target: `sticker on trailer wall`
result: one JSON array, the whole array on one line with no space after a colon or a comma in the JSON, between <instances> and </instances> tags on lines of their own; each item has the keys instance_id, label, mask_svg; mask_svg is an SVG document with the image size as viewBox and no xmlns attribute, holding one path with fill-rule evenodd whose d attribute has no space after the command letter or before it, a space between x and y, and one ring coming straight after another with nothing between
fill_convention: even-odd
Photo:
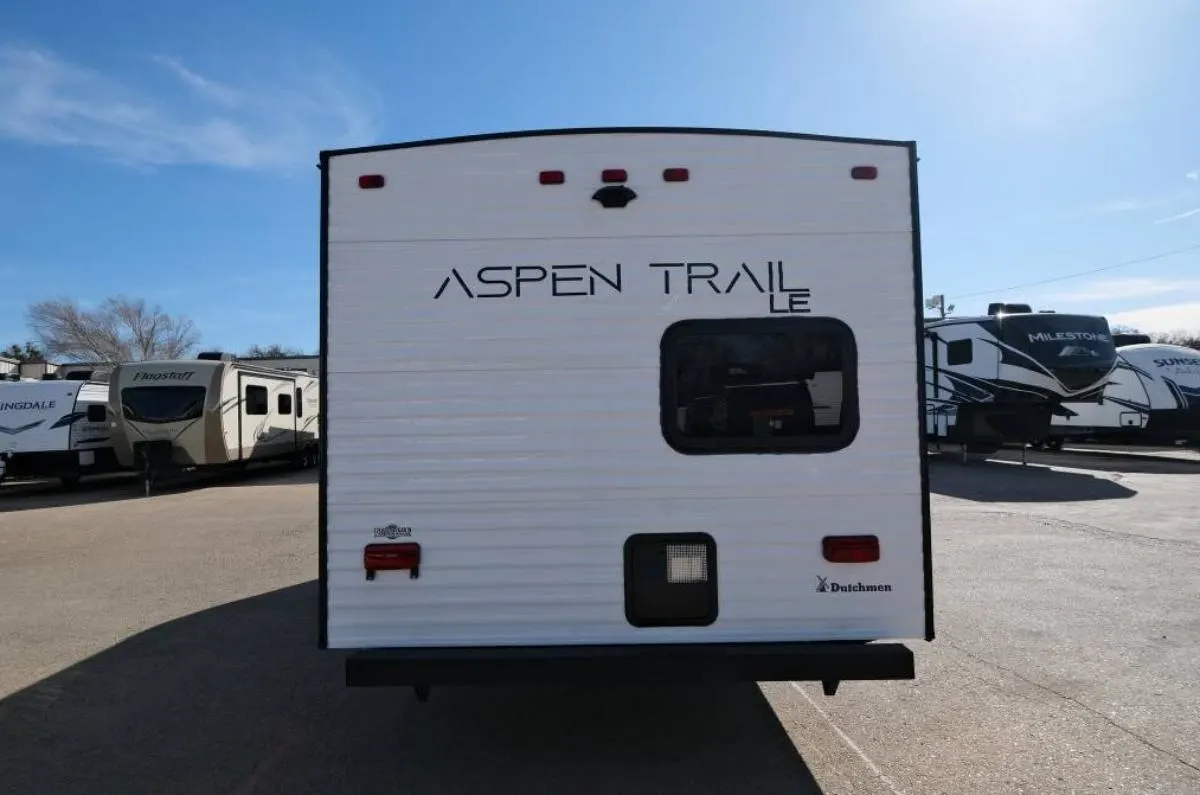
<instances>
[{"instance_id":1,"label":"sticker on trailer wall","mask_svg":"<svg viewBox=\"0 0 1200 795\"><path fill-rule=\"evenodd\" d=\"M384 526L374 528L373 533L374 537L379 538L385 538L392 540L403 537L411 537L412 533L412 528L407 526L399 526L395 524L389 524Z\"/></svg>"},{"instance_id":2,"label":"sticker on trailer wall","mask_svg":"<svg viewBox=\"0 0 1200 795\"><path fill-rule=\"evenodd\" d=\"M486 266L475 269L452 267L434 293L433 298L438 301L451 293L470 299L519 299L532 295L555 298L587 297L625 293L625 270L621 262L607 267L577 264L502 266ZM810 314L811 288L796 286L796 267L785 268L783 260L773 260L753 266L746 263L722 266L712 262L656 262L647 264L644 274L658 274L649 279L638 279L639 286L648 281L651 285L661 277L661 295L674 296L702 294L727 295L733 293L756 292L767 297L771 314Z\"/></svg>"}]
</instances>

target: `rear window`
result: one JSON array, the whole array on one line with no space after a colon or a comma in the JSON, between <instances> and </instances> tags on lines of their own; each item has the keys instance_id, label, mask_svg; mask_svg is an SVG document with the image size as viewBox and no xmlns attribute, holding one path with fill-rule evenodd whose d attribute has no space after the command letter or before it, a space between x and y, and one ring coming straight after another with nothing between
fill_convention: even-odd
<instances>
[{"instance_id":1,"label":"rear window","mask_svg":"<svg viewBox=\"0 0 1200 795\"><path fill-rule=\"evenodd\" d=\"M146 386L122 388L121 395L123 416L130 421L159 424L197 419L202 415L206 389L198 386Z\"/></svg>"},{"instance_id":2,"label":"rear window","mask_svg":"<svg viewBox=\"0 0 1200 795\"><path fill-rule=\"evenodd\" d=\"M791 453L829 453L849 446L858 431L857 358L855 341L849 326L830 318L768 318L688 320L675 323L663 335L660 353L661 430L668 444L684 454Z\"/></svg>"}]
</instances>

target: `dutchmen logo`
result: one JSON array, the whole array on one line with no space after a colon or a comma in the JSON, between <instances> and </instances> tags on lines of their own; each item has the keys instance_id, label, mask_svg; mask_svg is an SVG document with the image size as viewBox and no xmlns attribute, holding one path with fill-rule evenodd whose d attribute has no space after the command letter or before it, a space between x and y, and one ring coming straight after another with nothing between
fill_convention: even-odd
<instances>
[{"instance_id":1,"label":"dutchmen logo","mask_svg":"<svg viewBox=\"0 0 1200 795\"><path fill-rule=\"evenodd\" d=\"M866 584L861 582L853 583L845 583L829 582L827 577L817 575L818 583L816 591L820 593L825 593L829 592L838 593L887 592L891 592L894 588L889 584Z\"/></svg>"},{"instance_id":2,"label":"dutchmen logo","mask_svg":"<svg viewBox=\"0 0 1200 795\"><path fill-rule=\"evenodd\" d=\"M377 538L386 538L390 540L394 540L401 537L410 537L412 533L412 528L399 526L393 523L380 527L374 528L374 536Z\"/></svg>"}]
</instances>

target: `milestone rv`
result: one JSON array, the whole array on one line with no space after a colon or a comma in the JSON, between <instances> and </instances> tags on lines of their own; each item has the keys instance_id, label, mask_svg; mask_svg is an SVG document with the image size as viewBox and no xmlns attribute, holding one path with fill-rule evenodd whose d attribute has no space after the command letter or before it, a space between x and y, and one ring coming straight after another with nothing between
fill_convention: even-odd
<instances>
[{"instance_id":1,"label":"milestone rv","mask_svg":"<svg viewBox=\"0 0 1200 795\"><path fill-rule=\"evenodd\" d=\"M1116 351L1105 317L1032 311L1028 305L991 305L987 316L927 319L925 323L925 358L926 432L931 443L961 445L964 450L991 453L1007 443L1034 444L1048 437L1054 415L1064 413L1063 402L1098 404L1116 362Z\"/></svg>"},{"instance_id":2,"label":"milestone rv","mask_svg":"<svg viewBox=\"0 0 1200 795\"><path fill-rule=\"evenodd\" d=\"M908 143L747 131L624 128L515 133L324 152L322 158L321 338L324 440L319 489L320 647L345 651L349 686L413 686L422 701L433 685L611 680L814 680L832 696L841 680L914 678L913 653L903 640L934 638L926 448L922 432L922 330L915 145Z\"/></svg>"},{"instance_id":3,"label":"milestone rv","mask_svg":"<svg viewBox=\"0 0 1200 795\"><path fill-rule=\"evenodd\" d=\"M147 493L155 480L168 473L184 470L245 466L250 463L290 460L303 467L316 464L319 441L319 400L318 379L305 373L263 367L237 361L222 353L200 354L196 360L146 361L117 365L110 378L110 403L120 407L120 424L124 431L124 443L117 451L122 464L143 472Z\"/></svg>"},{"instance_id":4,"label":"milestone rv","mask_svg":"<svg viewBox=\"0 0 1200 795\"><path fill-rule=\"evenodd\" d=\"M81 477L114 471L119 468L116 450L120 445L120 432L108 403L108 384L84 380L61 380L51 378L42 380L0 381L0 480L9 479L56 478L68 489L77 485Z\"/></svg>"},{"instance_id":5,"label":"milestone rv","mask_svg":"<svg viewBox=\"0 0 1200 795\"><path fill-rule=\"evenodd\" d=\"M1099 402L1065 402L1066 413L1055 416L1046 446L1056 450L1066 441L1106 444L1149 446L1200 446L1200 352L1186 347L1166 344L1138 343L1117 348L1117 362Z\"/></svg>"}]
</instances>

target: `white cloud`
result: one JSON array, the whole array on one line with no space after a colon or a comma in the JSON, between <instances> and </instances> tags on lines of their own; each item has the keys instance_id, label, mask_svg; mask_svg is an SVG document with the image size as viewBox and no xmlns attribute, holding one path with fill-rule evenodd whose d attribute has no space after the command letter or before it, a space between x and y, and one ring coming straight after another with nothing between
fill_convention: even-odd
<instances>
[{"instance_id":1,"label":"white cloud","mask_svg":"<svg viewBox=\"0 0 1200 795\"><path fill-rule=\"evenodd\" d=\"M1200 301L1185 302L1113 313L1106 316L1111 325L1125 325L1134 327L1145 333L1183 331L1194 332L1200 329Z\"/></svg>"},{"instance_id":2,"label":"white cloud","mask_svg":"<svg viewBox=\"0 0 1200 795\"><path fill-rule=\"evenodd\" d=\"M1050 303L1103 303L1158 295L1186 293L1192 292L1200 295L1200 278L1127 277L1097 280L1089 283L1076 290L1047 296L1045 300Z\"/></svg>"},{"instance_id":3,"label":"white cloud","mask_svg":"<svg viewBox=\"0 0 1200 795\"><path fill-rule=\"evenodd\" d=\"M1200 171L1193 171L1186 174L1186 178L1194 182L1200 181Z\"/></svg>"},{"instance_id":4,"label":"white cloud","mask_svg":"<svg viewBox=\"0 0 1200 795\"><path fill-rule=\"evenodd\" d=\"M372 143L377 132L375 96L328 59L307 52L300 76L265 84L232 85L203 76L172 56L159 55L151 59L187 91L156 91L62 59L44 50L0 45L0 136L40 145L90 149L110 159L133 166L197 163L244 169L284 169L313 166L319 149Z\"/></svg>"},{"instance_id":5,"label":"white cloud","mask_svg":"<svg viewBox=\"0 0 1200 795\"><path fill-rule=\"evenodd\" d=\"M1200 208L1194 208L1178 214L1155 220L1154 223L1159 224L1169 223L1180 220L1200 214Z\"/></svg>"}]
</instances>

